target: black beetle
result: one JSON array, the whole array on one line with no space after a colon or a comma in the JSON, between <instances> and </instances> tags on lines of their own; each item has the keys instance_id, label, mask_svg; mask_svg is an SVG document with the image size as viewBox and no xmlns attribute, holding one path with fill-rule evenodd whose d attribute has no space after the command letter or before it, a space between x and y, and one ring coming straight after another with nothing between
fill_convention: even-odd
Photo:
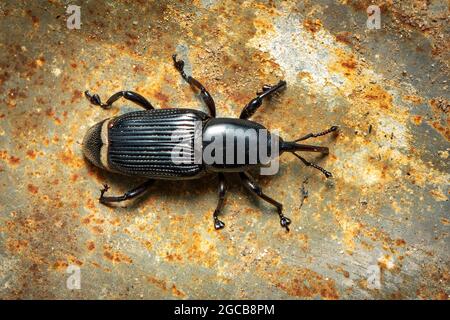
<instances>
[{"instance_id":1,"label":"black beetle","mask_svg":"<svg viewBox=\"0 0 450 320\"><path fill-rule=\"evenodd\" d=\"M243 183L250 191L277 208L281 226L289 230L290 219L283 215L282 204L267 196L261 188L247 172L250 168L268 165L258 156L250 160L250 147L255 147L259 155L261 150L277 156L284 152L290 152L299 158L305 165L314 167L324 173L327 178L333 176L328 171L304 159L296 151L318 152L328 154L329 148L296 143L309 138L321 136L337 130L336 125L318 134L311 133L294 141L287 142L276 136L270 134L265 138L246 136L243 151L244 156L241 162L237 161L236 149L232 150L221 144L215 152L219 151L223 154L218 159L226 159L231 154L231 161L200 162L194 158L196 137L200 139L200 151L205 150L215 141L236 141L245 130L264 130L265 127L248 119L261 106L263 99L286 87L286 81L280 81L274 86L264 85L262 91L243 108L239 119L225 118L216 118L216 113L214 100L202 84L192 77L184 73L184 60L179 60L173 55L174 65L184 79L193 87L198 89L203 100L209 110L209 115L200 111L189 109L164 109L156 110L143 96L131 91L121 91L113 94L104 105L97 94L92 95L86 90L85 95L94 104L106 109L110 108L113 102L122 97L135 103L146 109L145 111L131 112L101 121L89 129L83 140L83 153L88 160L100 168L125 175L149 178L146 182L120 196L104 196L109 186L105 185L98 200L103 204L126 201L143 194L155 179L197 179L210 172L217 173L219 178L219 200L213 215L215 229L223 229L224 223L217 218L223 207L226 188L224 172L238 172ZM174 135L182 138L185 148L183 154L188 161L174 161L181 155L177 146L181 141L172 139ZM273 137L279 139L277 144L273 148ZM196 130L199 122L201 131Z\"/></svg>"}]
</instances>

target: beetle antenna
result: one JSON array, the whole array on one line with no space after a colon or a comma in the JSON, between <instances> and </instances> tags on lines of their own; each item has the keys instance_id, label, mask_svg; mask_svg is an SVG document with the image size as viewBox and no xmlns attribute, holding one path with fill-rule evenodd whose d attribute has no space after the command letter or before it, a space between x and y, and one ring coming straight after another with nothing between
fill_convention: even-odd
<instances>
[{"instance_id":1,"label":"beetle antenna","mask_svg":"<svg viewBox=\"0 0 450 320\"><path fill-rule=\"evenodd\" d=\"M328 171L317 165L308 161L296 153L294 152L291 153L293 154L303 162L306 166L310 166L322 172L327 178L331 178L332 176L332 174Z\"/></svg>"},{"instance_id":2,"label":"beetle antenna","mask_svg":"<svg viewBox=\"0 0 450 320\"><path fill-rule=\"evenodd\" d=\"M324 131L317 133L310 133L298 139L294 140L294 142L302 141L311 138L319 137L330 133L335 131L338 130L338 126L333 126L328 129Z\"/></svg>"},{"instance_id":3,"label":"beetle antenna","mask_svg":"<svg viewBox=\"0 0 450 320\"><path fill-rule=\"evenodd\" d=\"M318 152L326 155L330 153L328 147L317 146L313 145L299 144L294 141L281 141L280 148L280 152L292 152L299 151L314 152Z\"/></svg>"}]
</instances>

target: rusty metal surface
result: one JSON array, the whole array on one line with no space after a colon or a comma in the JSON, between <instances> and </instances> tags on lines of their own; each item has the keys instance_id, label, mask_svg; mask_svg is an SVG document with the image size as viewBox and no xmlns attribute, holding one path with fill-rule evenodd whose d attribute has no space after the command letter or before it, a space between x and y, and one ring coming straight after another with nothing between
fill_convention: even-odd
<instances>
[{"instance_id":1,"label":"rusty metal surface","mask_svg":"<svg viewBox=\"0 0 450 320\"><path fill-rule=\"evenodd\" d=\"M82 25L80 31L66 28L66 7L70 2L54 0L37 2L3 1L0 6L0 298L33 298L235 298L378 299L403 298L448 299L450 293L449 136L449 36L448 1L386 1L381 5L382 29L369 31L366 26L368 1L195 1L190 5L175 1L164 2L128 1L79 1ZM327 137L320 142L331 147L330 156L318 162L334 174L333 181L327 181L317 172L302 165L294 156L283 155L278 175L258 178L267 193L284 204L285 214L293 220L290 234L282 230L274 210L246 192L233 175L228 180L230 185L223 218L227 228L218 232L213 229L211 216L217 201L217 179L213 176L190 182L158 181L135 207L111 209L97 203L100 185L107 181L118 194L137 183L93 168L82 157L80 142L88 127L108 116L135 109L122 99L109 111L90 105L81 93L88 88L104 99L117 90L128 89L140 92L159 108L186 107L205 109L172 66L171 54L176 52L187 60L187 70L201 80L215 98L219 116L238 117L241 109L262 85L287 79L288 89L262 106L253 118L290 139L337 124L342 127L338 137ZM81 290L67 290L68 265L81 267ZM367 285L371 271L380 269L380 287ZM302 186L308 196L302 202Z\"/></svg>"}]
</instances>

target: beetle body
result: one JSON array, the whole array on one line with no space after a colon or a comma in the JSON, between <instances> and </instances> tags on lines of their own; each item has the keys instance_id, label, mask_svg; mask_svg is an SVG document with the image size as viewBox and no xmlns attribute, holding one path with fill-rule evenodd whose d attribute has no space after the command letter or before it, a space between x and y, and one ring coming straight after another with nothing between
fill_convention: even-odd
<instances>
[{"instance_id":1,"label":"beetle body","mask_svg":"<svg viewBox=\"0 0 450 320\"><path fill-rule=\"evenodd\" d=\"M322 132L308 134L294 141L285 141L276 135L270 134L264 126L253 121L248 120L261 105L263 100L286 86L286 82L282 81L273 86L265 85L255 98L250 101L242 111L239 119L229 118L217 118L214 100L200 82L184 73L184 62L173 57L175 66L187 82L200 91L200 95L209 109L209 114L194 109L155 109L147 99L137 93L130 91L121 91L113 94L104 105L97 94L91 95L87 90L85 93L92 103L108 109L114 101L122 97L135 103L147 110L131 112L104 120L91 127L85 135L82 145L84 156L96 166L109 171L125 175L147 178L146 182L120 196L105 196L108 186L101 190L99 201L108 205L132 199L144 193L154 180L171 180L198 179L207 174L217 174L219 181L219 201L213 215L215 229L223 229L224 223L217 218L223 208L226 189L224 173L237 172L243 184L257 196L276 207L282 227L289 231L288 225L292 222L282 212L283 205L266 195L248 173L250 169L266 166L284 152L291 152L306 165L318 169L327 177L331 177L331 173L300 156L297 151L319 152L328 155L328 148L301 144L297 142L312 138L322 136L337 130L336 125Z\"/></svg>"},{"instance_id":2,"label":"beetle body","mask_svg":"<svg viewBox=\"0 0 450 320\"><path fill-rule=\"evenodd\" d=\"M104 120L90 128L83 141L83 153L93 164L106 170L126 175L158 179L169 179L176 180L201 178L206 172L243 172L255 167L266 165L259 156L263 151L267 156L271 156L271 135L267 134L266 139L262 142L257 130L267 130L261 124L248 120L228 118L212 118L200 111L189 109L157 109L127 113L120 116ZM206 161L203 150L210 148L216 157L210 161ZM195 159L195 148L197 144L200 149L201 162ZM226 150L229 145L232 149ZM256 154L252 159L251 154Z\"/></svg>"}]
</instances>

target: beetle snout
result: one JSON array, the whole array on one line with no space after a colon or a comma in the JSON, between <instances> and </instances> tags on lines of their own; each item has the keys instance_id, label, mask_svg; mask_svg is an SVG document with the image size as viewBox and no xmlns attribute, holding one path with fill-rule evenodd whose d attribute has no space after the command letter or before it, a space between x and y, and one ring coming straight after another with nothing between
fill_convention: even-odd
<instances>
[{"instance_id":1,"label":"beetle snout","mask_svg":"<svg viewBox=\"0 0 450 320\"><path fill-rule=\"evenodd\" d=\"M86 158L92 163L98 167L104 168L101 159L101 155L103 143L102 138L102 129L104 121L103 121L96 124L89 129L86 134L83 140L82 147L83 153Z\"/></svg>"}]
</instances>

